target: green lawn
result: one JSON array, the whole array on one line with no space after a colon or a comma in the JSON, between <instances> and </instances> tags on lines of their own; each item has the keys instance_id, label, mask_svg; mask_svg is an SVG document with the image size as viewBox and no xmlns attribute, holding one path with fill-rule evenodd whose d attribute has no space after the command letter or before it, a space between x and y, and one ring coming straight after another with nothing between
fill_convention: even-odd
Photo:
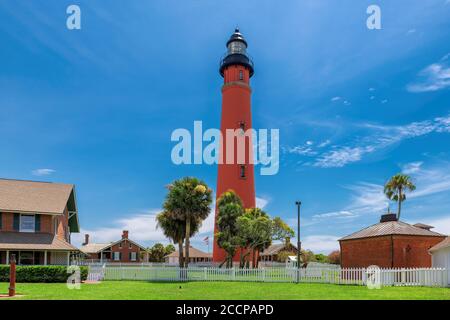
<instances>
[{"instance_id":1,"label":"green lawn","mask_svg":"<svg viewBox=\"0 0 450 320\"><path fill-rule=\"evenodd\" d=\"M106 281L99 284L82 284L80 290L69 290L65 284L17 284L17 293L25 296L19 299L104 299L108 300L135 299L177 299L198 300L217 299L221 300L228 299L267 299L271 300L282 299L398 299L445 299L450 300L450 288L400 287L385 287L379 290L370 290L363 286L319 284L264 283L234 282L200 282L178 283L152 283L141 281ZM7 293L8 283L0 283L0 294Z\"/></svg>"}]
</instances>

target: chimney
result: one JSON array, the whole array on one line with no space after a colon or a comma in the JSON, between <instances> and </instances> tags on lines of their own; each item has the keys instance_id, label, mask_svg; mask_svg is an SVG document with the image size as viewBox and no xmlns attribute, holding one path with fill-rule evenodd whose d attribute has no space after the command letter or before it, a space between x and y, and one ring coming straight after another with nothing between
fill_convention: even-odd
<instances>
[{"instance_id":1,"label":"chimney","mask_svg":"<svg viewBox=\"0 0 450 320\"><path fill-rule=\"evenodd\" d=\"M128 239L128 234L129 234L128 230L123 230L122 239Z\"/></svg>"},{"instance_id":2,"label":"chimney","mask_svg":"<svg viewBox=\"0 0 450 320\"><path fill-rule=\"evenodd\" d=\"M397 221L397 216L394 212L393 214L389 213L387 214L385 214L381 216L380 223L386 222Z\"/></svg>"},{"instance_id":3,"label":"chimney","mask_svg":"<svg viewBox=\"0 0 450 320\"><path fill-rule=\"evenodd\" d=\"M85 240L83 244L82 243L83 246L88 244L89 242L89 234L85 234Z\"/></svg>"}]
</instances>

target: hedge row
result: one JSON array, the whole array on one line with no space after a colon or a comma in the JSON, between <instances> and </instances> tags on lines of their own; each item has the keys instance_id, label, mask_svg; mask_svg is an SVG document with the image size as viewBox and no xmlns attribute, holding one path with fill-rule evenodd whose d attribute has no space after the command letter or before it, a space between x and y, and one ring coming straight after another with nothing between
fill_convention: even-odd
<instances>
[{"instance_id":1,"label":"hedge row","mask_svg":"<svg viewBox=\"0 0 450 320\"><path fill-rule=\"evenodd\" d=\"M20 283L21 282L67 282L68 277L72 274L67 272L67 266L16 266L16 281ZM0 282L9 282L10 269L9 265L0 265ZM88 275L88 267L84 266L80 266L80 275L82 281L86 280Z\"/></svg>"}]
</instances>

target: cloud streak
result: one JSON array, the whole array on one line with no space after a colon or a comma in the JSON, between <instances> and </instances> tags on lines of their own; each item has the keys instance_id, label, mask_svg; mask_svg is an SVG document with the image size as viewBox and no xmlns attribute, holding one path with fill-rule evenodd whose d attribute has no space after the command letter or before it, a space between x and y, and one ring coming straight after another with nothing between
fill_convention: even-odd
<instances>
[{"instance_id":1,"label":"cloud streak","mask_svg":"<svg viewBox=\"0 0 450 320\"><path fill-rule=\"evenodd\" d=\"M324 151L311 145L301 145L294 147L283 148L289 153L304 156L315 157L314 161L305 163L305 165L311 165L315 167L328 168L344 167L348 164L360 161L366 156L372 153L377 152L400 143L405 140L427 135L431 133L450 133L450 115L443 117L437 117L433 119L410 123L402 126L387 126L367 124L363 124L361 127L370 131L370 133L363 137L356 140L352 141L345 145L334 145Z\"/></svg>"},{"instance_id":2,"label":"cloud streak","mask_svg":"<svg viewBox=\"0 0 450 320\"><path fill-rule=\"evenodd\" d=\"M431 92L436 91L450 87L450 67L448 61L449 54L446 54L438 63L434 63L428 66L419 72L418 76L418 80L414 83L408 85L407 88L408 91L414 93Z\"/></svg>"}]
</instances>

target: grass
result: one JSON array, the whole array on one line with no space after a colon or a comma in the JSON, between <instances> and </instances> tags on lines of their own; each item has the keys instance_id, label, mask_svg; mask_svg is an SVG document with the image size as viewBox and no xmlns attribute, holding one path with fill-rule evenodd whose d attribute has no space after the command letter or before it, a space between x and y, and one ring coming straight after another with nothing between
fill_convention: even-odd
<instances>
[{"instance_id":1,"label":"grass","mask_svg":"<svg viewBox=\"0 0 450 320\"><path fill-rule=\"evenodd\" d=\"M99 284L82 284L80 290L69 290L65 284L43 284L23 283L17 284L17 293L25 296L16 299L42 299L46 300L71 299L80 299L123 300L127 299L140 300L155 300L159 299L170 300L202 300L215 299L219 300L234 299L250 299L254 300L265 299L271 300L292 299L364 300L369 299L386 299L391 300L402 299L413 300L417 299L424 300L450 300L450 288L402 287L384 287L378 290L370 290L363 286L320 284L265 283L235 282L199 282L177 283L153 283L142 281L105 281ZM0 294L7 293L8 283L0 283Z\"/></svg>"}]
</instances>

